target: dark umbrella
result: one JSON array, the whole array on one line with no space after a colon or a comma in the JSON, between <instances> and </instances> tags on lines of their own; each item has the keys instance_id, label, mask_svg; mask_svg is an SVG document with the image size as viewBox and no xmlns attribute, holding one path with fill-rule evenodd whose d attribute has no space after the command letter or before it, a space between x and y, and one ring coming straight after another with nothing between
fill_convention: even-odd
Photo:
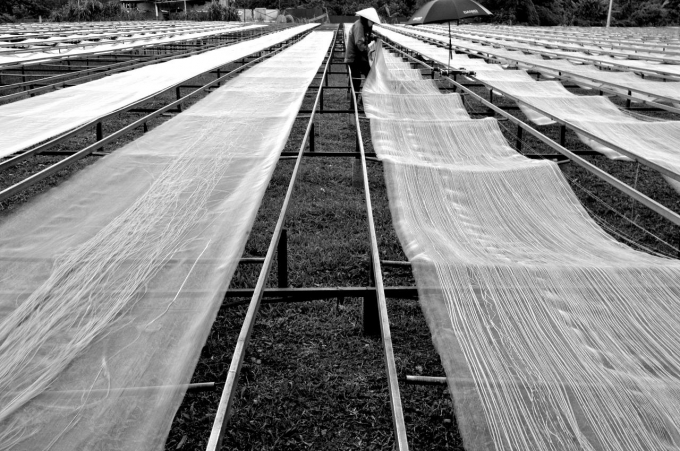
<instances>
[{"instance_id":1,"label":"dark umbrella","mask_svg":"<svg viewBox=\"0 0 680 451\"><path fill-rule=\"evenodd\" d=\"M417 25L431 23L437 23L448 22L449 28L449 66L452 55L451 31L450 26L451 21L455 20L459 23L460 19L463 19L482 16L489 16L493 15L489 10L474 0L432 0L421 7L411 18L405 25Z\"/></svg>"}]
</instances>

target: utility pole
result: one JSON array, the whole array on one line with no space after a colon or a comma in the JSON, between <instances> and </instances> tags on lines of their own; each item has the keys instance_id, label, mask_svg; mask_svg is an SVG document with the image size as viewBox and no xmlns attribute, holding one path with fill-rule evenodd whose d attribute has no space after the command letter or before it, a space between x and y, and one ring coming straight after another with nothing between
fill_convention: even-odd
<instances>
[{"instance_id":1,"label":"utility pole","mask_svg":"<svg viewBox=\"0 0 680 451\"><path fill-rule=\"evenodd\" d=\"M609 3L608 13L607 18L606 27L608 28L610 27L612 11L613 4L613 0L610 0Z\"/></svg>"}]
</instances>

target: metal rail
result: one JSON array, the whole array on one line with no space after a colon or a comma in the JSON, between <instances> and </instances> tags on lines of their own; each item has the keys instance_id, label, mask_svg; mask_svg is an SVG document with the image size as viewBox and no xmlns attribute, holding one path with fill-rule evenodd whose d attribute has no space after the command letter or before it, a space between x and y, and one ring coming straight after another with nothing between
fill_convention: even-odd
<instances>
[{"instance_id":1,"label":"metal rail","mask_svg":"<svg viewBox=\"0 0 680 451\"><path fill-rule=\"evenodd\" d=\"M680 215L662 205L599 168L541 133L509 113L478 95L464 85L448 77L443 77L455 86L473 98L527 132L572 161L615 188L659 214L674 224L680 227ZM387 42L388 46L405 55L405 53Z\"/></svg>"},{"instance_id":2,"label":"metal rail","mask_svg":"<svg viewBox=\"0 0 680 451\"><path fill-rule=\"evenodd\" d=\"M405 451L409 449L404 416L400 394L396 364L394 357L385 293L383 282L377 238L373 216L365 152L361 133L361 129L354 85L350 83L353 99L354 115L357 134L357 143L361 158L362 173L367 214L367 219L370 238L372 271L380 323L380 329L383 345L393 423L395 434L396 448L400 451ZM351 70L348 65L348 77L352 77Z\"/></svg>"},{"instance_id":3,"label":"metal rail","mask_svg":"<svg viewBox=\"0 0 680 451\"><path fill-rule=\"evenodd\" d=\"M310 33L314 29L308 29L290 38L286 41L275 45L280 47L241 66L210 82L148 115L135 121L119 130L71 155L49 167L5 189L0 192L0 201L3 201L51 175L63 168L89 155L125 134L139 127L145 127L147 122L176 107L180 107L183 102L210 87L218 85L234 74L249 66L285 49L290 46L290 42L298 40ZM47 143L53 146L76 133L70 133ZM0 164L1 169L4 165L24 156L24 153L18 157ZM101 118L82 127L78 131L102 120ZM106 116L108 117L121 111ZM44 148L41 145L38 149Z\"/></svg>"},{"instance_id":4,"label":"metal rail","mask_svg":"<svg viewBox=\"0 0 680 451\"><path fill-rule=\"evenodd\" d=\"M227 422L232 408L241 369L246 350L248 346L265 287L281 235L286 215L302 160L304 151L313 129L315 112L319 103L325 77L330 65L331 58L337 36L337 32L329 48L329 54L325 66L322 81L316 96L304 137L300 146L297 158L283 203L264 262L262 267L242 326L239 335L228 372L227 377L217 410L206 450L211 451L219 451L221 447Z\"/></svg>"}]
</instances>

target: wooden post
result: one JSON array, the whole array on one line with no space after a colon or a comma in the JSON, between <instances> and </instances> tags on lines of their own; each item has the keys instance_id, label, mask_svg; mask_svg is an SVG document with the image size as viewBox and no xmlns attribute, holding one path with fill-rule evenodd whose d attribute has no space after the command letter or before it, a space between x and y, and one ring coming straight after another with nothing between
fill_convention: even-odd
<instances>
[{"instance_id":1,"label":"wooden post","mask_svg":"<svg viewBox=\"0 0 680 451\"><path fill-rule=\"evenodd\" d=\"M521 151L523 142L522 144L523 129L522 127L518 125L517 132L516 147L518 151Z\"/></svg>"},{"instance_id":2,"label":"wooden post","mask_svg":"<svg viewBox=\"0 0 680 451\"><path fill-rule=\"evenodd\" d=\"M287 230L282 228L277 248L277 257L278 265L277 269L278 277L278 284L279 288L288 288L288 265L287 242Z\"/></svg>"},{"instance_id":3,"label":"wooden post","mask_svg":"<svg viewBox=\"0 0 680 451\"><path fill-rule=\"evenodd\" d=\"M309 139L310 152L315 152L315 125L313 122L311 125Z\"/></svg>"},{"instance_id":4,"label":"wooden post","mask_svg":"<svg viewBox=\"0 0 680 451\"><path fill-rule=\"evenodd\" d=\"M96 123L96 139L97 141L101 141L103 138L103 134L102 123L101 121ZM97 149L100 152L104 150L103 146Z\"/></svg>"}]
</instances>

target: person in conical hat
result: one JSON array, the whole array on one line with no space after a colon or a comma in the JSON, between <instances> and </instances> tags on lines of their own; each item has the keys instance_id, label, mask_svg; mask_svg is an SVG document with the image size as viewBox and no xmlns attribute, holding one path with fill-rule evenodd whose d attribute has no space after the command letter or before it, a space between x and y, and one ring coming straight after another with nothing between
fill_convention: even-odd
<instances>
[{"instance_id":1,"label":"person in conical hat","mask_svg":"<svg viewBox=\"0 0 680 451\"><path fill-rule=\"evenodd\" d=\"M361 76L367 76L370 70L369 55L369 44L373 40L372 33L372 28L374 23L380 23L377 11L373 8L366 8L355 13L360 18L352 26L349 31L345 45L346 48L344 61L350 69L352 74L352 83L356 92L359 92L361 85Z\"/></svg>"}]
</instances>

